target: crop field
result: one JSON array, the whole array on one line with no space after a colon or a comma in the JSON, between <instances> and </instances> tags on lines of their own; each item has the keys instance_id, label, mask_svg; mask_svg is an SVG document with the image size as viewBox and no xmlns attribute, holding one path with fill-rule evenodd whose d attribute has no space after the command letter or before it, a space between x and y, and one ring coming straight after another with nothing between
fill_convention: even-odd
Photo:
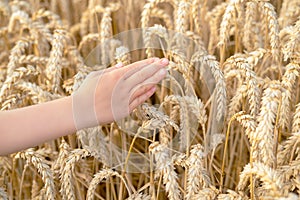
<instances>
[{"instance_id":1,"label":"crop field","mask_svg":"<svg viewBox=\"0 0 300 200\"><path fill-rule=\"evenodd\" d=\"M169 58L168 73L158 85L155 94L124 119L108 124L80 130L74 133L16 153L0 157L0 199L50 199L81 200L85 199L132 200L182 200L234 200L261 199L295 200L300 198L300 1L296 0L131 0L40 0L16 1L0 0L0 110L4 111L42 103L71 95L76 91L90 72L105 69L121 62L127 64L150 57Z\"/></svg>"}]
</instances>

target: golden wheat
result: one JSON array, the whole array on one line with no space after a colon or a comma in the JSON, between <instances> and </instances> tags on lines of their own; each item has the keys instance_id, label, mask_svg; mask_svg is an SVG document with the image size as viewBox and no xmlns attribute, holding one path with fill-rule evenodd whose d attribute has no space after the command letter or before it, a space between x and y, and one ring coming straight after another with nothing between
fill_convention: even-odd
<instances>
[{"instance_id":1,"label":"golden wheat","mask_svg":"<svg viewBox=\"0 0 300 200\"><path fill-rule=\"evenodd\" d=\"M267 1L245 0L216 1L198 0L116 0L112 2L105 0L88 0L10 1L0 1L0 111L9 110L41 103L68 96L78 89L87 75L91 72L121 63L125 65L149 57L166 57L170 60L166 77L157 87L156 94L140 106L128 117L113 123L81 130L73 134L0 158L0 199L110 199L114 200L169 199L227 199L300 199L300 92L299 88L300 40L300 4L298 0ZM140 36L128 34L124 39L113 35L142 28ZM143 43L143 49L131 49L139 47Z\"/></svg>"}]
</instances>

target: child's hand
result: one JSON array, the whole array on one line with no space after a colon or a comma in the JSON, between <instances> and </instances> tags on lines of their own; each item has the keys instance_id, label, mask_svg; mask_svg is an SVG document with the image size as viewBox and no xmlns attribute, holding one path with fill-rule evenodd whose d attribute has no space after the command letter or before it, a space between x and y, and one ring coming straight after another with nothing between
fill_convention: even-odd
<instances>
[{"instance_id":1,"label":"child's hand","mask_svg":"<svg viewBox=\"0 0 300 200\"><path fill-rule=\"evenodd\" d=\"M165 66L169 65L167 59L150 58L150 59L139 61L124 67L116 66L100 71L90 73L77 91L72 94L73 114L76 130L97 125L111 122L115 120L118 120L130 114L133 110L135 108L149 98L155 91L155 85L165 77L166 73Z\"/></svg>"}]
</instances>

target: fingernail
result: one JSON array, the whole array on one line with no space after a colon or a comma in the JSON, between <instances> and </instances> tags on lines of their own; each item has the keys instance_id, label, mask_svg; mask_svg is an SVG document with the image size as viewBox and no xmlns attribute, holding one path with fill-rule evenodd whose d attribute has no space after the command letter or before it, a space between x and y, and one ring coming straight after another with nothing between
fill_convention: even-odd
<instances>
[{"instance_id":1,"label":"fingernail","mask_svg":"<svg viewBox=\"0 0 300 200\"><path fill-rule=\"evenodd\" d=\"M161 61L162 64L167 65L169 62L169 60L165 58L164 57Z\"/></svg>"},{"instance_id":2,"label":"fingernail","mask_svg":"<svg viewBox=\"0 0 300 200\"><path fill-rule=\"evenodd\" d=\"M161 75L165 75L166 74L166 70L167 69L164 68L160 69L159 74Z\"/></svg>"},{"instance_id":3,"label":"fingernail","mask_svg":"<svg viewBox=\"0 0 300 200\"><path fill-rule=\"evenodd\" d=\"M120 62L116 64L115 67L119 68L123 66L123 63Z\"/></svg>"},{"instance_id":4,"label":"fingernail","mask_svg":"<svg viewBox=\"0 0 300 200\"><path fill-rule=\"evenodd\" d=\"M152 92L150 93L154 93L156 91L156 87L154 87L156 86L152 87L150 91Z\"/></svg>"}]
</instances>

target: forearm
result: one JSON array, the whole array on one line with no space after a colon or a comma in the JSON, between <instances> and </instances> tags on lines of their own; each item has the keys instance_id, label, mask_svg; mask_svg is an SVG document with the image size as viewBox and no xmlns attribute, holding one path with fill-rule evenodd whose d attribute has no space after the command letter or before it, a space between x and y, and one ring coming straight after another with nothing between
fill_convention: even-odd
<instances>
[{"instance_id":1,"label":"forearm","mask_svg":"<svg viewBox=\"0 0 300 200\"><path fill-rule=\"evenodd\" d=\"M22 108L10 111L0 112L0 154L4 155L37 145L50 140L69 134L74 133L76 130L74 125L72 109L72 102L71 97L66 97L58 100L45 103Z\"/></svg>"}]
</instances>

